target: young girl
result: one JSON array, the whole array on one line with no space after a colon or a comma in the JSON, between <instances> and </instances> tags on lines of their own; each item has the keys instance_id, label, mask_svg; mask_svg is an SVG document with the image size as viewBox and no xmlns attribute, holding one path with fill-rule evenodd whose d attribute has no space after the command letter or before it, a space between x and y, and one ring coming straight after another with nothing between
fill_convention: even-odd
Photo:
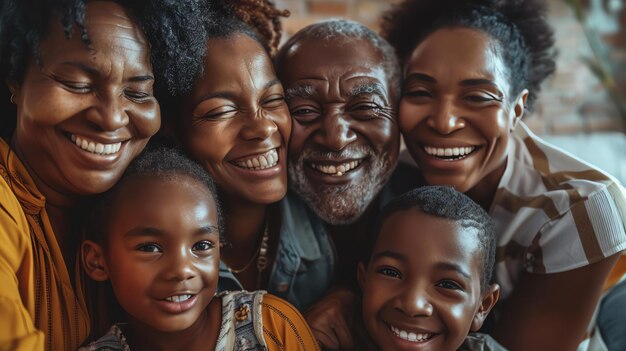
<instances>
[{"instance_id":1,"label":"young girl","mask_svg":"<svg viewBox=\"0 0 626 351\"><path fill-rule=\"evenodd\" d=\"M212 179L201 167L175 151L168 149L160 149L141 155L130 167L116 186L100 198L95 207L82 247L82 264L88 276L97 281L109 281L119 304L127 315L126 323L115 324L105 336L81 349L142 350L318 350L309 328L295 308L282 300L261 291L225 293L216 296L220 254L221 213Z\"/></svg>"}]
</instances>

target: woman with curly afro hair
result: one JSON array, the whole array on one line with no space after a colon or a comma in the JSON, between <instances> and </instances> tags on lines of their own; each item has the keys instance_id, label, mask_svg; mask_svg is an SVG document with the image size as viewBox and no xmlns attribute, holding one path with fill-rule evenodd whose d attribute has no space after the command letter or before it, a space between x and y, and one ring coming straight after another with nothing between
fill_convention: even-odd
<instances>
[{"instance_id":1,"label":"woman with curly afro hair","mask_svg":"<svg viewBox=\"0 0 626 351\"><path fill-rule=\"evenodd\" d=\"M450 185L463 192L487 210L497 223L498 245L495 280L502 288L502 301L497 307L492 335L507 348L523 350L574 350L583 339L610 271L626 246L626 202L619 184L615 179L541 140L528 129L522 120L525 112L532 111L543 80L554 71L553 33L546 21L544 2L539 0L408 0L399 4L383 17L383 34L396 49L404 68L403 94L399 110L399 125L409 151L429 185Z\"/></svg>"},{"instance_id":2,"label":"woman with curly afro hair","mask_svg":"<svg viewBox=\"0 0 626 351\"><path fill-rule=\"evenodd\" d=\"M76 229L81 207L90 196L104 192L114 185L133 158L139 154L160 125L159 105L153 94L153 83L165 84L173 91L190 84L194 77L186 74L190 67L201 67L202 60L194 61L188 48L196 41L206 42L206 30L202 25L206 15L205 4L194 0L106 1L64 0L29 1L5 0L0 4L0 74L8 89L1 109L5 138L0 140L0 282L0 348L16 350L74 350L85 340L90 330L90 321L75 264L80 235Z\"/></svg>"}]
</instances>

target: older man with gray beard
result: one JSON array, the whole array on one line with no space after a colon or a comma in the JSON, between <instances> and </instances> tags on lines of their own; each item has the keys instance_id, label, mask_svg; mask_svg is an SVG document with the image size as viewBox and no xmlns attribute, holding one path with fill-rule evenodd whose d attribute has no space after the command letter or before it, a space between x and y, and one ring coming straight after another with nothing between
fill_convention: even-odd
<instances>
[{"instance_id":1,"label":"older man with gray beard","mask_svg":"<svg viewBox=\"0 0 626 351\"><path fill-rule=\"evenodd\" d=\"M290 187L326 224L326 228L336 250L335 281L337 286L350 286L354 281L357 263L369 247L368 236L383 198L405 191L416 184L417 176L409 181L391 181L389 186L385 187L394 172L399 150L399 134L396 111L400 95L400 69L393 48L383 39L363 25L347 20L332 20L311 25L298 32L281 48L276 58L278 75L284 85L293 123L289 149L289 169ZM307 319L320 343L327 348L351 348L350 323L338 315L349 315L354 302L354 294L345 288L334 290L306 312Z\"/></svg>"}]
</instances>

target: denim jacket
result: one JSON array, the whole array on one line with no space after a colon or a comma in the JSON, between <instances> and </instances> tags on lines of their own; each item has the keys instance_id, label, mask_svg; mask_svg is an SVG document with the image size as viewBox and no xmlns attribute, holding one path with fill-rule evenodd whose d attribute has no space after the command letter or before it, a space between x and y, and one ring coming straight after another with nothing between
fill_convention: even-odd
<instances>
[{"instance_id":1,"label":"denim jacket","mask_svg":"<svg viewBox=\"0 0 626 351\"><path fill-rule=\"evenodd\" d=\"M278 248L266 290L270 293L286 300L301 311L323 297L331 282L333 277L335 261L335 253L322 221L293 193L289 192L280 203L281 219L282 223ZM224 263L220 261L220 268L218 290L243 290L242 285Z\"/></svg>"}]
</instances>

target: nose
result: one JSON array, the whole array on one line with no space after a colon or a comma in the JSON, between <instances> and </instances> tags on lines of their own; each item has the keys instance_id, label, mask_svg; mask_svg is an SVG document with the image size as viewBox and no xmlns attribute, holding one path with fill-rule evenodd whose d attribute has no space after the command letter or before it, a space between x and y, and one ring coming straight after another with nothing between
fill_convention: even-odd
<instances>
[{"instance_id":1,"label":"nose","mask_svg":"<svg viewBox=\"0 0 626 351\"><path fill-rule=\"evenodd\" d=\"M433 307L429 300L427 292L419 286L412 286L397 297L396 308L408 317L431 316L433 312Z\"/></svg>"},{"instance_id":2,"label":"nose","mask_svg":"<svg viewBox=\"0 0 626 351\"><path fill-rule=\"evenodd\" d=\"M107 94L109 97L100 97L96 104L93 105L87 112L87 119L104 131L115 131L127 125L129 121L128 111L126 111L126 103L121 100L125 97L116 96L113 94Z\"/></svg>"},{"instance_id":3,"label":"nose","mask_svg":"<svg viewBox=\"0 0 626 351\"><path fill-rule=\"evenodd\" d=\"M318 144L323 146L327 149L333 151L341 151L348 145L356 140L357 136L351 127L351 123L347 116L338 111L325 114L320 122L319 130L317 132L314 141Z\"/></svg>"},{"instance_id":4,"label":"nose","mask_svg":"<svg viewBox=\"0 0 626 351\"><path fill-rule=\"evenodd\" d=\"M460 117L460 109L456 108L454 102L449 100L443 99L438 105L431 115L429 117L427 121L429 127L443 135L447 135L452 133L465 127L465 120Z\"/></svg>"},{"instance_id":5,"label":"nose","mask_svg":"<svg viewBox=\"0 0 626 351\"><path fill-rule=\"evenodd\" d=\"M270 138L278 129L277 125L271 117L270 115L267 115L260 111L257 111L252 115L248 118L243 119L243 126L241 130L241 136L246 140L250 140L259 139L264 140Z\"/></svg>"},{"instance_id":6,"label":"nose","mask_svg":"<svg viewBox=\"0 0 626 351\"><path fill-rule=\"evenodd\" d=\"M181 248L177 253L172 252L170 258L167 263L168 266L166 270L166 274L165 279L173 281L183 281L191 279L196 276L196 271L192 262L193 258L191 254L187 252L187 248Z\"/></svg>"}]
</instances>

